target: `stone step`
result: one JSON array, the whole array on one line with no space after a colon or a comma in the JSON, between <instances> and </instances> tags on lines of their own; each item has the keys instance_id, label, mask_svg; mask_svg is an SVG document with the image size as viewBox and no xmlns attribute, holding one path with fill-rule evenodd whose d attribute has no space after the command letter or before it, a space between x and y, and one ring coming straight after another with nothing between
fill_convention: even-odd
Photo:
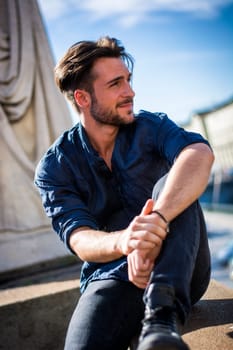
<instances>
[{"instance_id":1,"label":"stone step","mask_svg":"<svg viewBox=\"0 0 233 350\"><path fill-rule=\"evenodd\" d=\"M73 311L79 297L79 270L80 266L73 266L69 268L52 272L36 278L30 282L30 280L18 282L16 286L5 286L5 289L0 290L0 322L1 326L0 339L0 349L5 350L13 349L18 350L62 350L64 345L64 340L68 324ZM196 304L183 331L184 340L189 344L191 350L233 350L233 290L212 279L208 289L200 302Z\"/></svg>"},{"instance_id":2,"label":"stone step","mask_svg":"<svg viewBox=\"0 0 233 350\"><path fill-rule=\"evenodd\" d=\"M183 330L183 337L192 350L233 350L233 289L224 286L220 283L212 279L207 291L201 300L194 306L189 319Z\"/></svg>"}]
</instances>

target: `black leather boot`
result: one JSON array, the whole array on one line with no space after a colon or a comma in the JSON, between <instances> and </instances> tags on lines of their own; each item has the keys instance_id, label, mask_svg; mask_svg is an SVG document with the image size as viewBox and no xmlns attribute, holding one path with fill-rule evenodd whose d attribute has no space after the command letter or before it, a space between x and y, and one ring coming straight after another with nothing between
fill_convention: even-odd
<instances>
[{"instance_id":1,"label":"black leather boot","mask_svg":"<svg viewBox=\"0 0 233 350\"><path fill-rule=\"evenodd\" d=\"M137 350L189 350L189 348L183 341L179 333L177 324L178 320L175 305L175 295L173 287L162 284L151 284L146 295L146 303L145 316Z\"/></svg>"}]
</instances>

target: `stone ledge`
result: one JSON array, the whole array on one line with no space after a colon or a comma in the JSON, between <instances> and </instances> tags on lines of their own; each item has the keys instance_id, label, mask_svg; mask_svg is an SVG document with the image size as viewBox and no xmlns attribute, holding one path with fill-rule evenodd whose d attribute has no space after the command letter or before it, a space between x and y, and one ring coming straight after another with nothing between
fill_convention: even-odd
<instances>
[{"instance_id":1,"label":"stone ledge","mask_svg":"<svg viewBox=\"0 0 233 350\"><path fill-rule=\"evenodd\" d=\"M59 293L64 293L71 290L79 288L79 280L75 281L71 280L69 281L64 281L44 283L39 285L31 285L26 287L24 286L0 291L0 307L7 305L15 304L25 302L31 300L48 296L52 296Z\"/></svg>"},{"instance_id":2,"label":"stone ledge","mask_svg":"<svg viewBox=\"0 0 233 350\"><path fill-rule=\"evenodd\" d=\"M0 295L0 322L1 326L0 339L0 350L6 350L12 349L19 350L62 350L64 346L64 340L68 324L76 304L80 295L79 290L79 283L80 267L77 263L77 266L42 273L33 277L24 278L1 286Z\"/></svg>"},{"instance_id":3,"label":"stone ledge","mask_svg":"<svg viewBox=\"0 0 233 350\"><path fill-rule=\"evenodd\" d=\"M0 322L1 326L0 341L0 350L6 350L12 349L19 350L62 350L64 347L64 341L67 327L76 303L79 297L79 290L76 286L69 289L65 289L44 295L39 297L5 305L0 308Z\"/></svg>"},{"instance_id":4,"label":"stone ledge","mask_svg":"<svg viewBox=\"0 0 233 350\"><path fill-rule=\"evenodd\" d=\"M185 340L192 350L229 350L233 349L233 290L222 285L222 284L212 279L207 291L201 300L194 306L189 319L183 330L183 339Z\"/></svg>"},{"instance_id":5,"label":"stone ledge","mask_svg":"<svg viewBox=\"0 0 233 350\"><path fill-rule=\"evenodd\" d=\"M79 280L72 274L61 281L48 281L36 284L11 288L0 291L0 322L1 326L0 341L0 349L5 350L11 349L20 350L62 350L66 331L72 313L79 297ZM184 340L189 344L191 350L231 350L233 346L232 332L233 312L233 290L226 287L214 280L212 280L206 293L200 302L196 304L183 331Z\"/></svg>"}]
</instances>

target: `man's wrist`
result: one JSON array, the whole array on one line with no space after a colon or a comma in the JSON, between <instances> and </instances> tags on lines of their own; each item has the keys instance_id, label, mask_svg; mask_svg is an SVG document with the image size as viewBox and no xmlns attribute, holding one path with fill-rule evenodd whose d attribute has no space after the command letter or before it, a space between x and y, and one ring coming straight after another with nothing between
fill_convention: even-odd
<instances>
[{"instance_id":1,"label":"man's wrist","mask_svg":"<svg viewBox=\"0 0 233 350\"><path fill-rule=\"evenodd\" d=\"M166 230L168 234L169 232L169 222L162 213L158 210L152 210L151 214L152 213L153 213L157 214L166 224L167 226Z\"/></svg>"}]
</instances>

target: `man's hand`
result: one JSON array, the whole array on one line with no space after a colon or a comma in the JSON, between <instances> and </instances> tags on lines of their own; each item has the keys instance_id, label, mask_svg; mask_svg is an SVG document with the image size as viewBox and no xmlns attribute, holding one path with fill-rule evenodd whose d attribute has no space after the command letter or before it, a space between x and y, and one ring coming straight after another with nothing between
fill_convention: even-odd
<instances>
[{"instance_id":1,"label":"man's hand","mask_svg":"<svg viewBox=\"0 0 233 350\"><path fill-rule=\"evenodd\" d=\"M127 258L128 264L128 274L129 280L139 288L145 289L149 280L151 272L153 268L154 264L154 262L149 259L147 259L143 256L141 255L139 250L135 250L129 254Z\"/></svg>"},{"instance_id":2,"label":"man's hand","mask_svg":"<svg viewBox=\"0 0 233 350\"><path fill-rule=\"evenodd\" d=\"M166 238L167 232L167 224L155 213L151 213L155 202L150 198L146 203L140 215L134 218L134 219L125 231L124 230L120 238L121 249L126 256L127 254L129 280L140 288L145 288L149 280L151 272L153 268L155 260L159 254L161 249L163 240Z\"/></svg>"},{"instance_id":3,"label":"man's hand","mask_svg":"<svg viewBox=\"0 0 233 350\"><path fill-rule=\"evenodd\" d=\"M127 256L128 266L128 276L130 281L138 287L144 289L145 289L149 281L151 273L153 269L155 262L155 261L159 254L161 250L162 244L161 246L157 246L155 245L153 249L148 252L148 251L139 250L135 250L132 252Z\"/></svg>"},{"instance_id":4,"label":"man's hand","mask_svg":"<svg viewBox=\"0 0 233 350\"><path fill-rule=\"evenodd\" d=\"M140 215L135 217L130 224L127 229L123 230L118 240L117 244L119 249L124 255L128 255L134 250L143 250L148 252L154 249L155 246L161 246L162 242L165 238L167 234L167 226L165 222L155 213L150 214L153 209L154 203L153 199L149 199L146 203Z\"/></svg>"}]
</instances>

